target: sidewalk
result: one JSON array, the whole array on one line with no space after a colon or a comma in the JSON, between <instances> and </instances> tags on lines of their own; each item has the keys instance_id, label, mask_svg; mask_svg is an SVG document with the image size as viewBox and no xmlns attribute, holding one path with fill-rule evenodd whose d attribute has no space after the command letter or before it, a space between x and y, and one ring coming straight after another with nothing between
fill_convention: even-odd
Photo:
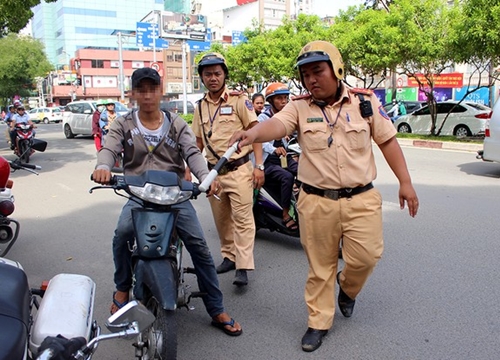
<instances>
[{"instance_id":1,"label":"sidewalk","mask_svg":"<svg viewBox=\"0 0 500 360\"><path fill-rule=\"evenodd\" d=\"M401 146L409 146L431 148L439 149L456 150L461 151L476 152L483 149L483 144L472 143L450 142L431 141L427 140L411 139L406 139L396 138Z\"/></svg>"}]
</instances>

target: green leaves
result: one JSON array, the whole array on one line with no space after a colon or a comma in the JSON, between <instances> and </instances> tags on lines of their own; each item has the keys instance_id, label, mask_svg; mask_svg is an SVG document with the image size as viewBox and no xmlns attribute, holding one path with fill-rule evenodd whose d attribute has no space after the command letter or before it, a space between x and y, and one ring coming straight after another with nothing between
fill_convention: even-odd
<instances>
[{"instance_id":1,"label":"green leaves","mask_svg":"<svg viewBox=\"0 0 500 360\"><path fill-rule=\"evenodd\" d=\"M33 15L31 8L41 3L41 0L2 0L0 3L0 37L4 36L10 32L16 33L23 29L26 26ZM45 2L54 2L58 0L45 0Z\"/></svg>"}]
</instances>

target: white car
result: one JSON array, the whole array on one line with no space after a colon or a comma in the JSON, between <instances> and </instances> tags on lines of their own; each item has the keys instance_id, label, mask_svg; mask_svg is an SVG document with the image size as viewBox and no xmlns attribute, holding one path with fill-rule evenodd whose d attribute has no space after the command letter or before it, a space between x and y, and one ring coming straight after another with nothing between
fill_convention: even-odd
<instances>
[{"instance_id":1,"label":"white car","mask_svg":"<svg viewBox=\"0 0 500 360\"><path fill-rule=\"evenodd\" d=\"M459 137L485 135L486 124L491 115L491 108L474 102L461 102L459 105L457 101L447 101L436 104L437 110L436 131L440 128L443 120L451 109L451 112L446 120L440 135L451 135ZM401 116L393 123L398 132L429 135L431 126L431 116L427 105L415 111L411 114Z\"/></svg>"},{"instance_id":2,"label":"white car","mask_svg":"<svg viewBox=\"0 0 500 360\"><path fill-rule=\"evenodd\" d=\"M483 151L478 151L478 158L482 159L485 161L491 161L500 162L500 100L495 103L491 117L488 123L486 128L484 142L484 146Z\"/></svg>"},{"instance_id":3,"label":"white car","mask_svg":"<svg viewBox=\"0 0 500 360\"><path fill-rule=\"evenodd\" d=\"M96 101L89 101L84 100L80 101L75 101L67 104L63 116L63 131L66 138L73 138L77 135L81 135L88 136L92 135L92 119L93 115L96 110ZM117 101L115 104L115 110L120 116L125 114L129 111L124 105Z\"/></svg>"},{"instance_id":4,"label":"white car","mask_svg":"<svg viewBox=\"0 0 500 360\"><path fill-rule=\"evenodd\" d=\"M63 120L63 116L61 111L59 107L44 107L38 108L31 109L27 112L31 121L37 123L43 122L47 124L51 122L58 123Z\"/></svg>"}]
</instances>

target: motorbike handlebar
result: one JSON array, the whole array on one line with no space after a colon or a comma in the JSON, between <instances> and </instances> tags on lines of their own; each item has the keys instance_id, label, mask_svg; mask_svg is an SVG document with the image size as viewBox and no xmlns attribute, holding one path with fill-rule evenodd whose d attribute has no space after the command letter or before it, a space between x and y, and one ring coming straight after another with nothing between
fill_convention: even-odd
<instances>
[{"instance_id":1,"label":"motorbike handlebar","mask_svg":"<svg viewBox=\"0 0 500 360\"><path fill-rule=\"evenodd\" d=\"M9 161L9 163L10 167L14 170L18 170L22 169L38 174L34 171L31 170L41 170L41 166L32 164L23 163L19 161Z\"/></svg>"},{"instance_id":2,"label":"motorbike handlebar","mask_svg":"<svg viewBox=\"0 0 500 360\"><path fill-rule=\"evenodd\" d=\"M228 161L233 154L237 151L239 142L235 142L231 147L229 147L210 172L200 185L198 187L201 192L205 192L209 189L211 184L217 176L219 171Z\"/></svg>"}]
</instances>

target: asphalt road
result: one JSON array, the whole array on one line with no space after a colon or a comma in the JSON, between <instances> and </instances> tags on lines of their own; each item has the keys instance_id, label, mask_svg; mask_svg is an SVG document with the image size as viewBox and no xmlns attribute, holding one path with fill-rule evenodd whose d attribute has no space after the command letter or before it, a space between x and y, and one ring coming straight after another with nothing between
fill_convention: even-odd
<instances>
[{"instance_id":1,"label":"asphalt road","mask_svg":"<svg viewBox=\"0 0 500 360\"><path fill-rule=\"evenodd\" d=\"M500 164L485 163L475 159L475 153L408 147L403 147L421 205L419 213L415 219L399 209L397 181L377 149L378 178L375 183L384 198L385 251L382 259L357 300L353 317L347 320L337 311L333 327L319 350L313 353L301 352L300 340L307 326L307 313L303 298L303 290L307 273L307 262L298 240L263 231L258 231L255 248L256 270L250 274L250 285L242 290L232 286L233 274L221 274L220 281L227 309L243 326L244 334L237 338L230 338L211 326L200 299L193 300L194 311L179 310L179 359L384 359L498 359L500 340L500 309L498 220L500 191ZM21 222L21 235L8 256L24 265L31 287L61 272L86 274L97 283L95 318L104 329L113 290L111 240L118 215L124 200L109 191L87 192L92 185L89 178L95 162L95 150L91 138L65 139L59 124L42 125L38 129L38 137L49 142L47 152L33 155L32 162L43 166L39 176L19 171L13 174L16 211L12 215ZM221 261L217 237L208 202L202 197L194 202L216 263ZM113 340L101 344L94 358L98 360L133 359L131 341ZM14 157L2 142L0 154L9 159ZM194 286L195 278L187 278Z\"/></svg>"}]
</instances>

